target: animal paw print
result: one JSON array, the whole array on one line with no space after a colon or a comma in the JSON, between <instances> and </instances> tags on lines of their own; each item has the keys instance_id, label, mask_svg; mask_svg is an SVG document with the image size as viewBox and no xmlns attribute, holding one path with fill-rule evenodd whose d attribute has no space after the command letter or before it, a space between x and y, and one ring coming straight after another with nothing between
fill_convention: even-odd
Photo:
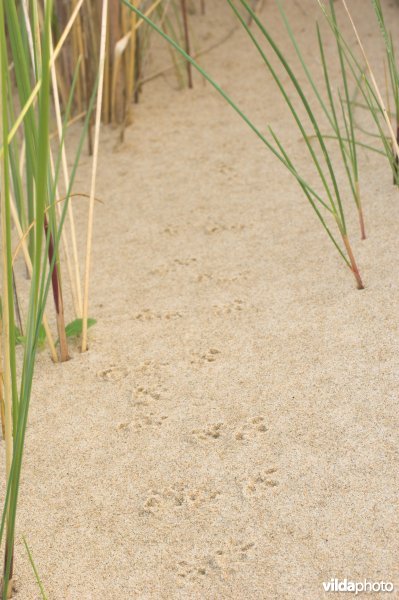
<instances>
[{"instance_id":1,"label":"animal paw print","mask_svg":"<svg viewBox=\"0 0 399 600\"><path fill-rule=\"evenodd\" d=\"M184 561L178 562L175 568L177 576L183 580L198 582L202 581L205 576L215 574L224 579L236 571L236 568L250 557L250 553L255 544L251 542L229 541L223 548L217 550L208 556L202 557L192 562Z\"/></svg>"},{"instance_id":2,"label":"animal paw print","mask_svg":"<svg viewBox=\"0 0 399 600\"><path fill-rule=\"evenodd\" d=\"M252 542L246 542L234 540L230 540L222 549L218 549L211 557L208 562L212 567L218 571L220 576L225 579L232 574L234 574L241 564L250 558L250 553L255 544Z\"/></svg>"},{"instance_id":3,"label":"animal paw print","mask_svg":"<svg viewBox=\"0 0 399 600\"><path fill-rule=\"evenodd\" d=\"M100 371L97 374L98 377L104 381L115 382L119 381L127 376L129 371L125 368L121 367L110 367L110 368Z\"/></svg>"},{"instance_id":4,"label":"animal paw print","mask_svg":"<svg viewBox=\"0 0 399 600\"><path fill-rule=\"evenodd\" d=\"M251 419L237 432L235 436L236 440L245 440L256 437L257 435L265 433L267 430L264 417L258 416Z\"/></svg>"},{"instance_id":5,"label":"animal paw print","mask_svg":"<svg viewBox=\"0 0 399 600\"><path fill-rule=\"evenodd\" d=\"M197 439L202 440L215 440L219 439L222 435L223 431L223 423L216 423L209 426L203 429L196 429L192 431L192 435L196 437Z\"/></svg>"},{"instance_id":6,"label":"animal paw print","mask_svg":"<svg viewBox=\"0 0 399 600\"><path fill-rule=\"evenodd\" d=\"M216 315L223 316L228 314L232 314L241 312L244 308L244 301L237 299L232 302L227 304L221 305L213 305L213 309Z\"/></svg>"},{"instance_id":7,"label":"animal paw print","mask_svg":"<svg viewBox=\"0 0 399 600\"><path fill-rule=\"evenodd\" d=\"M193 488L185 484L179 484L179 483L160 491L153 489L144 504L144 511L154 513L160 510L168 510L195 509L205 504L210 504L217 500L221 493L217 490L211 490L205 487Z\"/></svg>"},{"instance_id":8,"label":"animal paw print","mask_svg":"<svg viewBox=\"0 0 399 600\"><path fill-rule=\"evenodd\" d=\"M245 229L245 225L241 224L236 224L228 225L221 223L215 222L206 225L204 229L205 233L209 235L226 231L238 232Z\"/></svg>"},{"instance_id":9,"label":"animal paw print","mask_svg":"<svg viewBox=\"0 0 399 600\"><path fill-rule=\"evenodd\" d=\"M211 363L216 361L218 356L218 355L222 353L217 349L215 348L211 348L206 352L202 354L194 354L192 359L190 361L191 364L202 364L207 363L205 362Z\"/></svg>"},{"instance_id":10,"label":"animal paw print","mask_svg":"<svg viewBox=\"0 0 399 600\"><path fill-rule=\"evenodd\" d=\"M163 233L168 235L171 236L175 236L179 234L179 230L178 226L173 225L169 225L163 229Z\"/></svg>"},{"instance_id":11,"label":"animal paw print","mask_svg":"<svg viewBox=\"0 0 399 600\"><path fill-rule=\"evenodd\" d=\"M124 422L119 424L117 428L120 432L125 432L133 429L136 433L150 428L160 427L168 417L166 416L160 416L162 417L155 416L153 412L151 412L147 414L136 415L131 422Z\"/></svg>"},{"instance_id":12,"label":"animal paw print","mask_svg":"<svg viewBox=\"0 0 399 600\"><path fill-rule=\"evenodd\" d=\"M208 273L201 273L197 276L196 280L198 283L202 283L211 281L213 279L213 275Z\"/></svg>"},{"instance_id":13,"label":"animal paw print","mask_svg":"<svg viewBox=\"0 0 399 600\"><path fill-rule=\"evenodd\" d=\"M180 267L187 267L192 265L197 262L197 259L193 257L194 258L182 259L177 258L168 263L160 265L159 267L150 271L150 275L165 275L176 272Z\"/></svg>"},{"instance_id":14,"label":"animal paw print","mask_svg":"<svg viewBox=\"0 0 399 600\"><path fill-rule=\"evenodd\" d=\"M191 266L192 264L197 262L197 258L180 259L176 258L175 260L174 258L174 264L181 266Z\"/></svg>"},{"instance_id":15,"label":"animal paw print","mask_svg":"<svg viewBox=\"0 0 399 600\"><path fill-rule=\"evenodd\" d=\"M177 577L184 581L186 580L192 582L199 582L205 578L209 573L211 569L210 565L205 561L200 561L196 564L190 563L186 561L179 561L176 566L175 569Z\"/></svg>"},{"instance_id":16,"label":"animal paw print","mask_svg":"<svg viewBox=\"0 0 399 600\"><path fill-rule=\"evenodd\" d=\"M272 477L278 470L275 468L270 468L262 473L251 477L245 482L244 487L244 495L249 498L257 497L262 496L265 492L267 488L272 488L276 487L280 484L276 479Z\"/></svg>"},{"instance_id":17,"label":"animal paw print","mask_svg":"<svg viewBox=\"0 0 399 600\"><path fill-rule=\"evenodd\" d=\"M147 308L145 308L141 312L134 314L134 319L144 322L145 321L153 321L157 319L160 320L172 320L182 318L182 314L176 311L171 311L163 313L161 312L154 312Z\"/></svg>"},{"instance_id":18,"label":"animal paw print","mask_svg":"<svg viewBox=\"0 0 399 600\"><path fill-rule=\"evenodd\" d=\"M164 415L159 417L150 412L149 414L136 415L133 420L132 424L136 432L139 432L143 430L156 427L160 427L168 417Z\"/></svg>"},{"instance_id":19,"label":"animal paw print","mask_svg":"<svg viewBox=\"0 0 399 600\"><path fill-rule=\"evenodd\" d=\"M247 270L245 271L236 273L228 276L219 276L216 280L217 284L222 285L224 285L239 282L247 281L251 274L251 272Z\"/></svg>"},{"instance_id":20,"label":"animal paw print","mask_svg":"<svg viewBox=\"0 0 399 600\"><path fill-rule=\"evenodd\" d=\"M168 366L169 362L148 359L145 360L137 366L136 371L145 375L158 376L162 368Z\"/></svg>"},{"instance_id":21,"label":"animal paw print","mask_svg":"<svg viewBox=\"0 0 399 600\"><path fill-rule=\"evenodd\" d=\"M150 401L154 400L157 401L161 399L161 393L157 390L156 390L142 386L137 386L132 394L133 404L136 406L148 406Z\"/></svg>"}]
</instances>

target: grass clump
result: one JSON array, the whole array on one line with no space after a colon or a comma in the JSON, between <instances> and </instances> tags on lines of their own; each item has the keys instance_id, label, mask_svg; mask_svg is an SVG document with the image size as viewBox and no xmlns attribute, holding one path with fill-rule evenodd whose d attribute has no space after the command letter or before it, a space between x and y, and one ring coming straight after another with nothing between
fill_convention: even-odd
<instances>
[{"instance_id":1,"label":"grass clump","mask_svg":"<svg viewBox=\"0 0 399 600\"><path fill-rule=\"evenodd\" d=\"M263 143L278 159L295 178L325 231L338 252L345 265L349 267L355 279L358 289L363 289L364 286L349 238L342 195L335 173L332 158L323 137L318 119L296 74L270 32L260 20L255 10L244 0L237 2L227 0L232 10L264 62L280 91L300 132L321 185L320 193L303 178L274 130L269 126L270 139L266 138L247 115L241 110L233 100L195 60L174 40L163 31L137 8L127 0L120 0L138 16L143 19L176 50L207 80L239 115ZM350 134L354 126L351 114L345 123L347 145L344 145L344 137L339 133L341 152L344 156L348 175L352 184L354 197L359 210L361 210L360 197L358 192L357 159L354 143ZM306 120L300 115L299 109L291 99L282 75L274 68L269 57L269 51L276 57L279 65L288 78L295 91L301 110L305 110ZM338 136L338 120L335 108L330 99L331 108L329 113L332 124ZM315 151L306 130L309 122L319 147L319 154ZM253 23L263 42L267 43L268 51L264 50L262 45L254 34L248 22ZM304 62L306 71L320 102L327 108L310 75L309 70ZM300 59L302 56L289 26L287 27ZM342 72L346 97L348 93L347 88L346 71ZM327 67L324 63L327 88L329 84ZM323 53L322 40L319 36L320 49ZM280 9L284 17L284 13L280 4ZM336 231L331 227L335 223ZM242 16L242 10L247 18Z\"/></svg>"},{"instance_id":2,"label":"grass clump","mask_svg":"<svg viewBox=\"0 0 399 600\"><path fill-rule=\"evenodd\" d=\"M50 127L54 104L57 111L53 65L73 22L68 25L55 49L52 44L53 1L47 0L43 10L39 2L32 2L20 11L12 0L0 3L0 211L2 235L2 293L0 307L2 338L3 385L1 401L2 424L6 453L6 490L0 524L0 543L4 558L1 599L12 596L14 571L14 550L20 482L36 355L45 337L49 341L53 357L57 359L56 344L53 340L45 315L47 300L51 290L56 310L61 360L67 357L66 339L85 328L81 314L79 323L73 322L67 330L63 314L59 249L64 225L68 214L76 172L93 110L98 82L91 96L72 167L67 179L63 202L59 202L58 186L65 149L65 140L77 78L75 74L64 112L59 123L58 143L50 145ZM13 238L16 234L22 249L29 278L29 290L23 336L21 318L17 328L14 315L16 310L15 291ZM23 344L19 357L21 364L17 371L16 346L19 342ZM76 18L78 4L72 18ZM86 326L93 324L87 319Z\"/></svg>"}]
</instances>

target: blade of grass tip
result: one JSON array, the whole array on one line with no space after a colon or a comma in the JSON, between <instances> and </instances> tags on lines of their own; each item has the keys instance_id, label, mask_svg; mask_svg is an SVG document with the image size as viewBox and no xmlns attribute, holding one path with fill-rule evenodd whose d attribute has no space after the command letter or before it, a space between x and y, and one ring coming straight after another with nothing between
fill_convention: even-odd
<instances>
[{"instance_id":1,"label":"blade of grass tip","mask_svg":"<svg viewBox=\"0 0 399 600\"><path fill-rule=\"evenodd\" d=\"M47 600L47 598L42 581L41 580L39 573L34 561L33 556L26 540L25 536L22 536L23 542L28 555L29 561L31 565L33 571L42 597L42 600Z\"/></svg>"},{"instance_id":2,"label":"blade of grass tip","mask_svg":"<svg viewBox=\"0 0 399 600\"><path fill-rule=\"evenodd\" d=\"M256 135L265 145L284 165L294 176L299 181L303 181L292 167L285 159L262 134L226 93L198 64L195 60L191 57L171 38L156 25L152 20L147 17L127 0L120 0L141 18L146 21L149 26L153 29L173 47L187 60L194 66L197 70L228 103ZM355 277L360 290L363 286L357 267L356 272L350 267ZM340 254L347 264L347 259L340 250ZM304 182L308 190L312 188ZM346 240L345 247L347 246L349 240ZM339 245L335 242L336 247L339 248Z\"/></svg>"},{"instance_id":3,"label":"blade of grass tip","mask_svg":"<svg viewBox=\"0 0 399 600\"><path fill-rule=\"evenodd\" d=\"M104 76L107 24L108 0L103 0L101 27L100 56L99 67L99 83L97 93L97 102L93 157L90 197L87 237L84 290L83 311L83 316L82 346L81 349L84 353L87 349L87 338L88 328L87 324L89 303L89 292L92 244L94 213L94 208L99 145L101 121L102 95Z\"/></svg>"}]
</instances>

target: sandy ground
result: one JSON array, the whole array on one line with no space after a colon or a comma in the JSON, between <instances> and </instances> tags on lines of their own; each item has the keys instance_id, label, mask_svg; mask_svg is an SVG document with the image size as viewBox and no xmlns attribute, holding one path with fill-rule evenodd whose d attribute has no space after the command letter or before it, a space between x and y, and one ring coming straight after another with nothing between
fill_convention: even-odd
<instances>
[{"instance_id":1,"label":"sandy ground","mask_svg":"<svg viewBox=\"0 0 399 600\"><path fill-rule=\"evenodd\" d=\"M97 206L91 315L99 320L91 333L90 350L61 366L52 365L46 352L40 353L32 401L20 503L18 539L25 533L49 597L55 600L182 600L319 600L326 597L321 584L333 577L398 582L397 448L399 375L397 234L399 218L399 199L383 159L362 156L362 187L369 239L359 242L354 208L348 195L347 207L354 246L367 287L360 293L294 182L215 93L196 76L194 91L177 91L173 73L146 86L123 146L117 146L117 132L104 130L97 191L105 203ZM202 62L264 130L271 121L308 178L313 176L296 129L287 126L286 111L261 62L240 31L217 50L203 57ZM306 55L319 72L314 33L315 1L285 3ZM228 7L220 1L212 17L193 16L199 47L219 39L234 23ZM24 549L18 541L16 568L19 600L35 600L40 597ZM363 35L377 60L381 55L375 23L363 0L351 0ZM262 13L277 35L282 28L274 3L269 1ZM87 191L89 159L85 157L77 188ZM397 7L385 3L389 20L398 19Z\"/></svg>"}]
</instances>

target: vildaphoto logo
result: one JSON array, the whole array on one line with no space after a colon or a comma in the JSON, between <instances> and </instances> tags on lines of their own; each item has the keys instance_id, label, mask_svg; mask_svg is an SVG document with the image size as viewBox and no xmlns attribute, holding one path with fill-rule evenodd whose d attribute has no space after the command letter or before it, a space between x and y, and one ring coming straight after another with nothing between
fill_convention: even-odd
<instances>
[{"instance_id":1,"label":"vildaphoto logo","mask_svg":"<svg viewBox=\"0 0 399 600\"><path fill-rule=\"evenodd\" d=\"M394 585L392 582L376 581L362 580L364 581L356 581L348 580L347 578L340 580L336 578L331 578L331 580L323 583L324 592L344 592L353 593L356 595L360 593L392 593L394 590Z\"/></svg>"}]
</instances>

